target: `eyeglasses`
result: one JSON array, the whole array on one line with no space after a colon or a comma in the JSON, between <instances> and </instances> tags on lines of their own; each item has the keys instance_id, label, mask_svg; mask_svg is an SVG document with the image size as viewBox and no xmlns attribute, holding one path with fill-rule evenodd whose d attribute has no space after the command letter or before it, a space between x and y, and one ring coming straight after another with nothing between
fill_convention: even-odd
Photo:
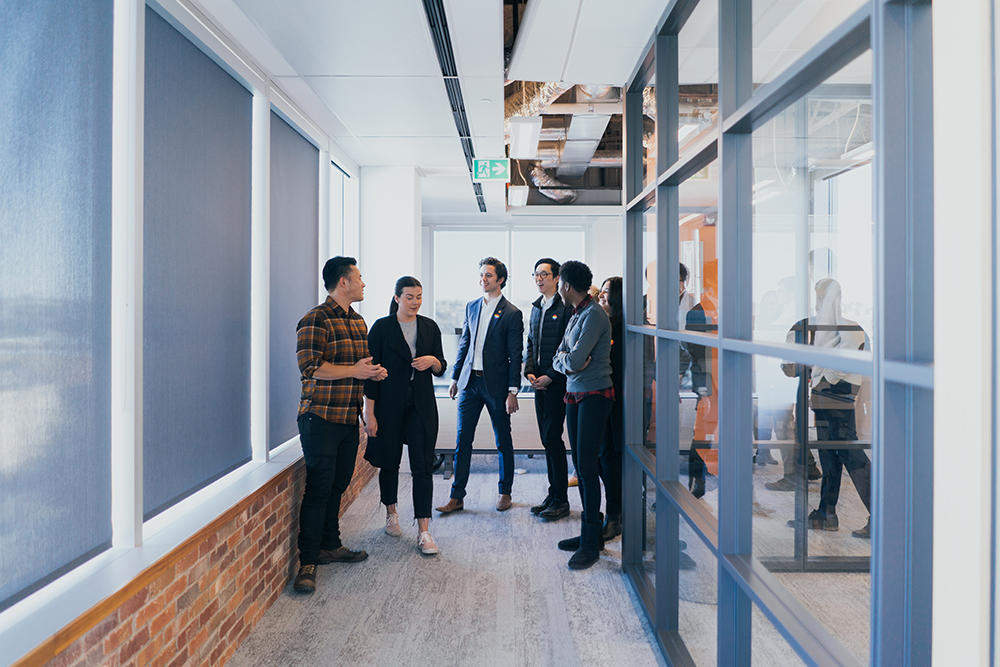
<instances>
[{"instance_id":1,"label":"eyeglasses","mask_svg":"<svg viewBox=\"0 0 1000 667\"><path fill-rule=\"evenodd\" d=\"M552 274L547 271L538 271L531 274L531 278L540 278L542 279L550 277Z\"/></svg>"}]
</instances>

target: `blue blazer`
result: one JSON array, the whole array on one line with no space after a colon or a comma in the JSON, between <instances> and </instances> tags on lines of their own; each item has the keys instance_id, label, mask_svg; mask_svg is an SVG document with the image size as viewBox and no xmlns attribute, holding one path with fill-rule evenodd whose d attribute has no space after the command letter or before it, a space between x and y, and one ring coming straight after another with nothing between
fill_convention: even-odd
<instances>
[{"instance_id":1,"label":"blue blazer","mask_svg":"<svg viewBox=\"0 0 1000 667\"><path fill-rule=\"evenodd\" d=\"M488 327L483 348L483 369L486 388L491 395L501 397L506 396L509 387L519 387L523 342L524 325L521 311L501 295ZM467 303L465 317L452 377L457 382L459 390L464 390L468 384L472 368L473 338L478 330L480 310L484 300L480 297Z\"/></svg>"}]
</instances>

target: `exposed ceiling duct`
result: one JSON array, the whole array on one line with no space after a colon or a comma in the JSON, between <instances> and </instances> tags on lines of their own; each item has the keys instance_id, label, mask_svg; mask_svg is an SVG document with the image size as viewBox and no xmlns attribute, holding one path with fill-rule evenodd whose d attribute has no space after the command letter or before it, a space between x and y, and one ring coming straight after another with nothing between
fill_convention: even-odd
<instances>
[{"instance_id":1,"label":"exposed ceiling duct","mask_svg":"<svg viewBox=\"0 0 1000 667\"><path fill-rule=\"evenodd\" d=\"M530 180L542 195L560 204L569 204L576 200L577 196L576 191L565 186L565 184L551 176L540 165L536 165L531 169L530 176Z\"/></svg>"},{"instance_id":2,"label":"exposed ceiling duct","mask_svg":"<svg viewBox=\"0 0 1000 667\"><path fill-rule=\"evenodd\" d=\"M537 116L572 86L558 82L547 82L543 83L529 82L521 82L521 90L505 97L505 110L504 131L509 144L510 132L510 119L515 116L524 117Z\"/></svg>"}]
</instances>

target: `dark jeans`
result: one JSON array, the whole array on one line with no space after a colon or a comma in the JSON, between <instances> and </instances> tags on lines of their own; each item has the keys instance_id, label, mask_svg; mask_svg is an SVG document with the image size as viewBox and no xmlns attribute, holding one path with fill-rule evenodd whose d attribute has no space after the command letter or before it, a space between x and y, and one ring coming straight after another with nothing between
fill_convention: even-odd
<instances>
[{"instance_id":1,"label":"dark jeans","mask_svg":"<svg viewBox=\"0 0 1000 667\"><path fill-rule=\"evenodd\" d=\"M608 421L608 429L604 439L600 455L600 477L604 485L605 493L605 512L609 517L620 518L622 511L622 467L623 445L623 424L621 399L618 395L616 401L612 407Z\"/></svg>"},{"instance_id":2,"label":"dark jeans","mask_svg":"<svg viewBox=\"0 0 1000 667\"><path fill-rule=\"evenodd\" d=\"M489 393L482 376L472 374L465 389L460 392L458 399L458 410L457 439L454 457L454 480L451 492L451 498L458 499L464 498L470 471L472 447L476 429L483 407L487 409L492 423L499 457L499 474L498 493L503 494L511 494L514 471L513 446L512 442L510 418L506 411L506 394L498 397Z\"/></svg>"},{"instance_id":3,"label":"dark jeans","mask_svg":"<svg viewBox=\"0 0 1000 667\"><path fill-rule=\"evenodd\" d=\"M842 478L842 467L846 468L863 503L870 513L871 463L864 451L857 449L826 449L820 448L819 453L822 470L820 512L834 511L838 502ZM816 409L814 413L818 440L857 440L854 410Z\"/></svg>"},{"instance_id":4,"label":"dark jeans","mask_svg":"<svg viewBox=\"0 0 1000 667\"><path fill-rule=\"evenodd\" d=\"M545 390L536 390L534 399L536 416L540 437L545 450L549 485L547 494L551 499L562 502L568 502L568 465L565 445L562 438L566 409L563 399L565 392L564 383L552 383Z\"/></svg>"},{"instance_id":5,"label":"dark jeans","mask_svg":"<svg viewBox=\"0 0 1000 667\"><path fill-rule=\"evenodd\" d=\"M300 510L298 544L301 565L317 564L320 549L331 550L340 548L339 515L341 496L348 486L353 475L359 442L359 428L357 424L340 424L327 421L312 413L306 413L298 418L300 437L306 468L306 479L305 490Z\"/></svg>"},{"instance_id":6,"label":"dark jeans","mask_svg":"<svg viewBox=\"0 0 1000 667\"><path fill-rule=\"evenodd\" d=\"M600 464L599 460L606 432L612 404L610 399L598 395L585 397L580 403L567 405L567 427L575 469L579 480L578 487L583 507L581 518L581 546L599 549L602 524L601 505L601 495L599 475Z\"/></svg>"},{"instance_id":7,"label":"dark jeans","mask_svg":"<svg viewBox=\"0 0 1000 667\"><path fill-rule=\"evenodd\" d=\"M433 484L432 477L434 457L434 442L428 442L422 417L411 400L404 409L404 437L407 447L412 479L412 498L415 518L431 518ZM402 453L401 449L394 467L381 467L378 476L382 505L395 505L397 501L399 471L399 463Z\"/></svg>"}]
</instances>

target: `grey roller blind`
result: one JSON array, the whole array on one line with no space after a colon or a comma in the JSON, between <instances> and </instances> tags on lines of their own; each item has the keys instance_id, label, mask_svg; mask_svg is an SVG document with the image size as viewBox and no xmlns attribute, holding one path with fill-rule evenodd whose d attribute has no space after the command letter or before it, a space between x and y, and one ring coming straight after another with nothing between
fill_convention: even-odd
<instances>
[{"instance_id":1,"label":"grey roller blind","mask_svg":"<svg viewBox=\"0 0 1000 667\"><path fill-rule=\"evenodd\" d=\"M269 422L268 444L271 449L297 434L296 418L300 389L300 377L296 360L296 323L308 309L316 304L319 278L318 259L318 223L319 171L318 150L276 114L271 112L270 170L270 221Z\"/></svg>"},{"instance_id":2,"label":"grey roller blind","mask_svg":"<svg viewBox=\"0 0 1000 667\"><path fill-rule=\"evenodd\" d=\"M0 100L0 319L0 610L7 607L110 544L110 261L112 2L108 0L69 4L60 0L13 0L0 3Z\"/></svg>"},{"instance_id":3,"label":"grey roller blind","mask_svg":"<svg viewBox=\"0 0 1000 667\"><path fill-rule=\"evenodd\" d=\"M143 398L144 516L149 518L251 458L249 431L251 94L154 11L146 10L145 104Z\"/></svg>"}]
</instances>

